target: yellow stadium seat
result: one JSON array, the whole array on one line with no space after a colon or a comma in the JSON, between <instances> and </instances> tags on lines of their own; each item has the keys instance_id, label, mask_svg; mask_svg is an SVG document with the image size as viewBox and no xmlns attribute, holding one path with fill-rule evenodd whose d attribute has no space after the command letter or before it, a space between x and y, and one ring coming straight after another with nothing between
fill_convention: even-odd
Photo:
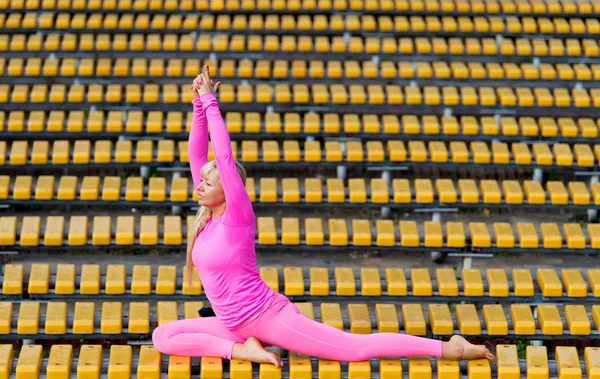
<instances>
[{"instance_id":1,"label":"yellow stadium seat","mask_svg":"<svg viewBox=\"0 0 600 379\"><path fill-rule=\"evenodd\" d=\"M587 56L591 56L595 57L599 55L599 49L598 45L595 40L589 39L585 39L582 41L583 53Z\"/></svg>"},{"instance_id":2,"label":"yellow stadium seat","mask_svg":"<svg viewBox=\"0 0 600 379\"><path fill-rule=\"evenodd\" d=\"M460 141L451 141L450 144L450 149L452 157L452 161L456 163L467 163L469 160L469 154L465 143Z\"/></svg>"},{"instance_id":3,"label":"yellow stadium seat","mask_svg":"<svg viewBox=\"0 0 600 379\"><path fill-rule=\"evenodd\" d=\"M530 334L536 334L536 327L532 312L530 306L526 304L511 304L511 309L510 313L513 324L513 330L517 333L524 335ZM541 361L534 358L532 362L531 350L529 348L527 349L528 369L533 367L528 364L536 364L540 365Z\"/></svg>"},{"instance_id":4,"label":"yellow stadium seat","mask_svg":"<svg viewBox=\"0 0 600 379\"><path fill-rule=\"evenodd\" d=\"M568 194L566 188L562 182L554 181L548 181L547 184L547 192L549 197L552 204L568 204Z\"/></svg>"},{"instance_id":5,"label":"yellow stadium seat","mask_svg":"<svg viewBox=\"0 0 600 379\"><path fill-rule=\"evenodd\" d=\"M385 88L385 95L388 104L392 105L393 104L402 104L404 101L404 97L400 88L400 86L394 85L386 85ZM377 102L379 93L376 93L380 91L375 91L375 88L372 88L374 96L372 100L370 93L369 95L369 99L372 104L374 99L376 104Z\"/></svg>"},{"instance_id":6,"label":"yellow stadium seat","mask_svg":"<svg viewBox=\"0 0 600 379\"><path fill-rule=\"evenodd\" d=\"M417 203L432 203L434 199L433 188L431 181L428 179L417 179L414 181L415 193L415 199Z\"/></svg>"},{"instance_id":7,"label":"yellow stadium seat","mask_svg":"<svg viewBox=\"0 0 600 379\"><path fill-rule=\"evenodd\" d=\"M429 269L423 268L412 268L410 271L410 275L411 277L413 294L416 296L431 296L433 292L433 289L429 271ZM421 310L421 305L415 305L419 308L413 308L413 310ZM403 306L403 316L404 314L404 304Z\"/></svg>"},{"instance_id":8,"label":"yellow stadium seat","mask_svg":"<svg viewBox=\"0 0 600 379\"><path fill-rule=\"evenodd\" d=\"M430 157L432 162L437 162L446 163L448 160L448 152L444 143L439 141L430 141L428 148L430 153Z\"/></svg>"},{"instance_id":9,"label":"yellow stadium seat","mask_svg":"<svg viewBox=\"0 0 600 379\"><path fill-rule=\"evenodd\" d=\"M470 222L469 225L469 231L471 238L471 242L474 247L487 247L491 246L491 239L486 223L474 222Z\"/></svg>"},{"instance_id":10,"label":"yellow stadium seat","mask_svg":"<svg viewBox=\"0 0 600 379\"><path fill-rule=\"evenodd\" d=\"M437 222L426 221L424 224L424 242L425 246L430 247L443 247L443 237L441 224Z\"/></svg>"},{"instance_id":11,"label":"yellow stadium seat","mask_svg":"<svg viewBox=\"0 0 600 379\"><path fill-rule=\"evenodd\" d=\"M400 235L400 241L402 246L411 247L416 247L420 245L420 237L418 232L416 223L412 221L400 221L399 225Z\"/></svg>"},{"instance_id":12,"label":"yellow stadium seat","mask_svg":"<svg viewBox=\"0 0 600 379\"><path fill-rule=\"evenodd\" d=\"M534 376L542 376L546 375L549 371L548 366L548 357L545 346L528 346L526 352L527 375Z\"/></svg>"},{"instance_id":13,"label":"yellow stadium seat","mask_svg":"<svg viewBox=\"0 0 600 379\"><path fill-rule=\"evenodd\" d=\"M538 320L542 333L546 335L563 335L563 323L556 306L551 304L542 304L537 306L538 314Z\"/></svg>"},{"instance_id":14,"label":"yellow stadium seat","mask_svg":"<svg viewBox=\"0 0 600 379\"><path fill-rule=\"evenodd\" d=\"M486 144L482 142L476 141L471 143L471 154L475 163L480 164L489 164L491 160L491 155L489 150Z\"/></svg>"},{"instance_id":15,"label":"yellow stadium seat","mask_svg":"<svg viewBox=\"0 0 600 379\"><path fill-rule=\"evenodd\" d=\"M458 105L459 102L458 97L458 92L456 88L457 87L443 87L442 90L442 94L444 105Z\"/></svg>"},{"instance_id":16,"label":"yellow stadium seat","mask_svg":"<svg viewBox=\"0 0 600 379\"><path fill-rule=\"evenodd\" d=\"M446 243L448 247L465 247L465 238L464 227L462 223L456 222L446 222Z\"/></svg>"},{"instance_id":17,"label":"yellow stadium seat","mask_svg":"<svg viewBox=\"0 0 600 379\"><path fill-rule=\"evenodd\" d=\"M585 248L587 243L581 227L579 224L571 223L563 224L563 228L565 239L566 244L568 248L573 249L581 249Z\"/></svg>"},{"instance_id":18,"label":"yellow stadium seat","mask_svg":"<svg viewBox=\"0 0 600 379\"><path fill-rule=\"evenodd\" d=\"M506 319L502 305L498 304L485 304L483 307L483 314L487 332L491 335L506 335L508 332L508 323ZM486 366L486 369L489 370L489 366ZM483 291L480 292L483 294ZM477 269L477 273L479 272Z\"/></svg>"},{"instance_id":19,"label":"yellow stadium seat","mask_svg":"<svg viewBox=\"0 0 600 379\"><path fill-rule=\"evenodd\" d=\"M455 187L453 182L449 179L436 179L436 191L438 195L438 198L441 203L457 203L457 195Z\"/></svg>"},{"instance_id":20,"label":"yellow stadium seat","mask_svg":"<svg viewBox=\"0 0 600 379\"><path fill-rule=\"evenodd\" d=\"M5 267L6 272L2 287L2 292L11 295L17 295L22 293L23 288L23 274L24 272L23 265L17 264L7 264ZM2 217L0 220L0 243L4 246L9 246L15 243L16 227L16 217Z\"/></svg>"},{"instance_id":21,"label":"yellow stadium seat","mask_svg":"<svg viewBox=\"0 0 600 379\"><path fill-rule=\"evenodd\" d=\"M488 289L490 296L505 297L509 297L509 289L508 282L505 271L501 269L487 269L486 274L487 275Z\"/></svg>"},{"instance_id":22,"label":"yellow stadium seat","mask_svg":"<svg viewBox=\"0 0 600 379\"><path fill-rule=\"evenodd\" d=\"M573 149L577 163L581 167L590 167L594 165L594 154L591 149L589 145L581 144L575 144Z\"/></svg>"},{"instance_id":23,"label":"yellow stadium seat","mask_svg":"<svg viewBox=\"0 0 600 379\"><path fill-rule=\"evenodd\" d=\"M453 325L453 321L451 316L450 311L448 306L444 304L430 304L428 309L429 317L429 322L431 326L432 332L436 334L445 335L452 334L454 329Z\"/></svg>"},{"instance_id":24,"label":"yellow stadium seat","mask_svg":"<svg viewBox=\"0 0 600 379\"><path fill-rule=\"evenodd\" d=\"M508 223L497 222L493 224L493 228L496 241L496 246L500 248L513 248L515 244L514 236L511 225Z\"/></svg>"},{"instance_id":25,"label":"yellow stadium seat","mask_svg":"<svg viewBox=\"0 0 600 379\"><path fill-rule=\"evenodd\" d=\"M311 296L320 296L329 294L330 285L329 284L329 276L328 272L326 268L312 267L311 266L309 274L310 288L310 292Z\"/></svg>"},{"instance_id":26,"label":"yellow stadium seat","mask_svg":"<svg viewBox=\"0 0 600 379\"><path fill-rule=\"evenodd\" d=\"M475 307L473 304L460 304L456 306L456 318L459 330L461 334L470 335L477 335L481 333L481 323Z\"/></svg>"},{"instance_id":27,"label":"yellow stadium seat","mask_svg":"<svg viewBox=\"0 0 600 379\"><path fill-rule=\"evenodd\" d=\"M488 87L479 87L479 94L480 104L483 106L495 106L497 103L497 97L495 92L492 88ZM505 93L504 99L506 103L510 103L514 98L514 96L511 97L511 93Z\"/></svg>"},{"instance_id":28,"label":"yellow stadium seat","mask_svg":"<svg viewBox=\"0 0 600 379\"><path fill-rule=\"evenodd\" d=\"M370 183L371 201L374 203L388 204L389 200L389 193L388 186L386 181L382 179L372 179Z\"/></svg>"},{"instance_id":29,"label":"yellow stadium seat","mask_svg":"<svg viewBox=\"0 0 600 379\"><path fill-rule=\"evenodd\" d=\"M406 179L392 179L392 186L394 201L396 203L410 203L412 200L412 196L409 181Z\"/></svg>"},{"instance_id":30,"label":"yellow stadium seat","mask_svg":"<svg viewBox=\"0 0 600 379\"><path fill-rule=\"evenodd\" d=\"M586 311L584 306L580 305L565 305L565 316L569 330L572 335L589 335L591 328L590 322ZM576 364L574 372L576 373L581 371L580 366ZM568 368L572 368L572 365L567 367L561 367L561 371ZM566 359L572 359L572 355L571 357ZM567 366L566 363L562 365ZM574 354L577 354L576 350Z\"/></svg>"},{"instance_id":31,"label":"yellow stadium seat","mask_svg":"<svg viewBox=\"0 0 600 379\"><path fill-rule=\"evenodd\" d=\"M564 285L567 296L572 297L583 297L587 296L587 286L581 274L578 269L563 269L561 272L561 278Z\"/></svg>"},{"instance_id":32,"label":"yellow stadium seat","mask_svg":"<svg viewBox=\"0 0 600 379\"><path fill-rule=\"evenodd\" d=\"M436 271L436 275L437 287L439 292L441 296L457 296L459 291L458 284L454 270L450 268L437 268Z\"/></svg>"},{"instance_id":33,"label":"yellow stadium seat","mask_svg":"<svg viewBox=\"0 0 600 379\"><path fill-rule=\"evenodd\" d=\"M62 334L66 333L67 327L67 304L63 302L52 302L48 304L46 311L47 312L45 330L44 330L46 334ZM51 366L50 372L58 372L63 370L70 365L70 362L61 362L61 360L68 360L72 346L70 345L56 345L51 348L48 362ZM61 355L60 350L64 350L65 354L62 358Z\"/></svg>"},{"instance_id":34,"label":"yellow stadium seat","mask_svg":"<svg viewBox=\"0 0 600 379\"><path fill-rule=\"evenodd\" d=\"M475 92L475 88L471 87L461 87L460 92L460 96L462 103L462 105L477 105L477 93Z\"/></svg>"},{"instance_id":35,"label":"yellow stadium seat","mask_svg":"<svg viewBox=\"0 0 600 379\"><path fill-rule=\"evenodd\" d=\"M562 237L559 230L557 225L553 223L541 223L540 226L540 230L543 242L544 248L561 248L563 243L562 241Z\"/></svg>"},{"instance_id":36,"label":"yellow stadium seat","mask_svg":"<svg viewBox=\"0 0 600 379\"><path fill-rule=\"evenodd\" d=\"M573 203L579 205L589 205L590 201L590 193L588 192L586 184L583 182L570 182L568 185L569 194Z\"/></svg>"},{"instance_id":37,"label":"yellow stadium seat","mask_svg":"<svg viewBox=\"0 0 600 379\"><path fill-rule=\"evenodd\" d=\"M532 296L534 292L533 282L530 270L520 269L514 269L512 278L514 286L514 292L516 296Z\"/></svg>"},{"instance_id":38,"label":"yellow stadium seat","mask_svg":"<svg viewBox=\"0 0 600 379\"><path fill-rule=\"evenodd\" d=\"M532 107L534 104L534 98L533 94L529 88L517 88L516 90L517 100L518 98L518 103L520 107Z\"/></svg>"},{"instance_id":39,"label":"yellow stadium seat","mask_svg":"<svg viewBox=\"0 0 600 379\"><path fill-rule=\"evenodd\" d=\"M365 220L353 219L352 222L352 244L355 246L371 246L372 242L372 235L371 228L369 220ZM380 283L380 281L377 282Z\"/></svg>"},{"instance_id":40,"label":"yellow stadium seat","mask_svg":"<svg viewBox=\"0 0 600 379\"><path fill-rule=\"evenodd\" d=\"M510 180L506 180L502 182L502 189L505 200L507 204L523 204L523 195L520 184L516 181Z\"/></svg>"}]
</instances>

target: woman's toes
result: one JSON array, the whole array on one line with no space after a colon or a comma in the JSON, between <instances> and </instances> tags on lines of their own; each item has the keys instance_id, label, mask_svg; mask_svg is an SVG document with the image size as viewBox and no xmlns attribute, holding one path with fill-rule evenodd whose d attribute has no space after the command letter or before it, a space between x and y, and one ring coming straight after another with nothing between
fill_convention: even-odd
<instances>
[{"instance_id":1,"label":"woman's toes","mask_svg":"<svg viewBox=\"0 0 600 379\"><path fill-rule=\"evenodd\" d=\"M269 359L268 357L269 363L270 363L274 365L274 366L278 368L281 367L280 364L281 361L280 360L274 353L269 353Z\"/></svg>"},{"instance_id":2,"label":"woman's toes","mask_svg":"<svg viewBox=\"0 0 600 379\"><path fill-rule=\"evenodd\" d=\"M490 356L493 360L493 356L489 350L484 346L478 345L474 345L468 342L468 346L465 350L465 355L463 359L470 360L475 359L479 359L483 358L490 359Z\"/></svg>"}]
</instances>

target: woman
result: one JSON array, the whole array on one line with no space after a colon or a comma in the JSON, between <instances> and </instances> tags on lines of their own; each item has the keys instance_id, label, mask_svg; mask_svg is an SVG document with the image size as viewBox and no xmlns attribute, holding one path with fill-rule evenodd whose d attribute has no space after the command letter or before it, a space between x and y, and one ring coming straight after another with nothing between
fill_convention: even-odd
<instances>
[{"instance_id":1,"label":"woman","mask_svg":"<svg viewBox=\"0 0 600 379\"><path fill-rule=\"evenodd\" d=\"M208 356L272 364L279 368L283 362L274 354L266 351L263 346L275 346L301 354L337 361L362 361L377 357L404 356L436 356L454 360L482 358L494 359L486 347L472 345L460 336L454 336L447 342L395 333L351 334L312 320L302 315L296 306L283 295L275 292L262 281L256 267L255 242L255 216L245 188L246 173L243 167L233 159L229 136L215 97L220 83L213 84L206 65L192 85L194 114L189 139L188 153L193 181L201 207L188 242L187 268L190 281L193 265L197 268L207 296L217 317L173 321L155 329L153 333L153 345L164 354L182 356ZM208 163L208 123L215 160Z\"/></svg>"}]
</instances>

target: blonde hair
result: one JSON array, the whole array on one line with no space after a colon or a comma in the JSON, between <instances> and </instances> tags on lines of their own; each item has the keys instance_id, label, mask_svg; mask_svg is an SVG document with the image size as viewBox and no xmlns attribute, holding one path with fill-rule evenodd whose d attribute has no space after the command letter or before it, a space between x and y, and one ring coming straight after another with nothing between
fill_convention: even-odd
<instances>
[{"instance_id":1,"label":"blonde hair","mask_svg":"<svg viewBox=\"0 0 600 379\"><path fill-rule=\"evenodd\" d=\"M191 229L188 233L187 250L186 264L188 285L191 290L192 287L192 279L193 269L192 252L197 235L201 232L212 213L211 209L202 205L196 214L196 218ZM207 163L201 168L200 173L202 178L206 177L209 173L217 168L215 159ZM235 161L237 171L242 180L243 184L245 185L247 176L245 169L239 162Z\"/></svg>"}]
</instances>

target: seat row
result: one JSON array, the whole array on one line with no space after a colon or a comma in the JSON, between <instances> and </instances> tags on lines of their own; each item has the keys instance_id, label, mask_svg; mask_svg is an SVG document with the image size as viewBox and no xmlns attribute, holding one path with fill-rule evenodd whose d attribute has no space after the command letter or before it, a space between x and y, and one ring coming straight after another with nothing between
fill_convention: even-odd
<instances>
[{"instance_id":1,"label":"seat row","mask_svg":"<svg viewBox=\"0 0 600 379\"><path fill-rule=\"evenodd\" d=\"M396 224L391 220L378 219L374 224L368 219L355 219L349 220L333 218L328 219L316 218L282 218L276 222L275 217L257 217L257 244L260 245L359 247L400 247L415 250L441 248L451 249L478 248L516 249L520 252L531 250L571 249L576 250L596 249L600 247L600 224L588 224L585 231L578 223L566 223L561 226L555 223L542 223L538 225L528 222L516 223L517 239L511 223L497 222L492 224L493 235L485 222L449 222L443 223L430 221L421 223L403 220ZM145 215L138 218L131 216L80 216L47 216L43 222L41 216L0 216L0 246L15 248L42 246L61 246L66 247L89 246L181 246L196 217L188 215L185 230L182 225L184 220L179 216L163 216Z\"/></svg>"},{"instance_id":2,"label":"seat row","mask_svg":"<svg viewBox=\"0 0 600 379\"><path fill-rule=\"evenodd\" d=\"M585 182L569 182L567 187L560 181L547 181L545 192L541 183L529 180L524 182L523 187L517 180L480 180L479 185L472 179L459 179L456 186L451 179L436 179L435 184L429 179L416 179L412 181L405 179L392 179L391 186L383 179L371 179L368 187L365 179L353 178L344 183L342 179L328 178L324 187L320 178L306 178L302 189L297 178L278 178L260 177L258 192L253 177L247 180L246 187L252 201L264 203L275 202L293 203L303 201L307 203L320 203L325 201L330 204L345 203L363 204L368 201L373 204L389 204L393 201L394 205L413 204L450 204L454 205L467 204L543 205L548 204L559 205L590 205L592 196L596 205L600 205L600 184L596 183L590 185L589 190ZM54 194L54 177L50 177L41 182L46 187L39 192L49 197ZM166 182L164 178L150 178L146 198L150 199L151 190L159 186L160 179ZM125 187L125 199L134 191L128 191L135 188L134 177L129 177ZM196 201L194 191L192 197Z\"/></svg>"},{"instance_id":3,"label":"seat row","mask_svg":"<svg viewBox=\"0 0 600 379\"><path fill-rule=\"evenodd\" d=\"M347 0L18 0L17 0L1 0L0 9L26 10L50 10L131 11L141 12L154 11L206 11L215 12L286 11L304 12L323 11L382 11L440 13L509 14L529 15L534 14L568 15L600 13L600 5L596 1L584 0L577 1L571 0L523 0L519 1L507 0Z\"/></svg>"},{"instance_id":4,"label":"seat row","mask_svg":"<svg viewBox=\"0 0 600 379\"><path fill-rule=\"evenodd\" d=\"M519 87L515 89L508 87L481 87L429 86L370 85L318 84L309 85L305 84L242 84L236 85L224 84L219 87L219 103L263 104L282 103L325 105L364 104L455 106L530 108L537 107L550 108L555 107L600 108L600 88L587 89L583 88L538 88ZM123 85L114 83L109 85L95 84L86 85L76 84L68 86L61 84L33 84L0 85L0 103L90 103L161 103L165 104L188 103L192 100L194 95L187 84L179 86L175 84L165 84L161 86L157 84L129 84Z\"/></svg>"},{"instance_id":5,"label":"seat row","mask_svg":"<svg viewBox=\"0 0 600 379\"><path fill-rule=\"evenodd\" d=\"M110 51L117 55L124 52L135 53L140 51L157 52L198 52L265 52L334 53L401 54L393 59L398 59L402 55L483 55L492 58L513 56L598 57L600 53L597 40L589 38L580 39L570 38L564 39L518 38L514 40L507 38L499 40L492 38L436 38L419 37L415 38L403 37L398 39L393 37L368 37L352 36L347 40L342 36L334 36L330 38L326 36L267 35L219 34L201 34L196 38L189 34L127 34L121 33L113 35L106 33L95 34L86 33L79 35L71 33L49 33L45 35L37 34L0 34L0 52L31 52L38 51L69 53L78 52Z\"/></svg>"},{"instance_id":6,"label":"seat row","mask_svg":"<svg viewBox=\"0 0 600 379\"><path fill-rule=\"evenodd\" d=\"M367 204L383 206L436 205L468 206L500 204L504 206L515 205L541 206L546 205L562 205L587 207L591 205L600 206L600 183L587 184L583 182L569 182L566 186L560 181L548 181L544 187L540 182L528 180L521 185L517 180L482 180L478 183L471 179L459 179L456 184L450 179L417 179L410 181L406 179L393 179L390 186L385 179L374 178L369 181L359 178L348 179L347 183L338 178L327 178L324 185L321 178L280 178L262 177L258 180L247 178L246 188L251 201L263 204L277 203L300 204ZM124 181L118 176L104 176L102 180L97 176L85 176L80 179L75 176L63 176L59 177L43 175L35 178L22 175L12 178L6 175L0 175L0 200L20 201L25 205L31 200L73 202L79 201L142 202L154 202L160 205L167 201L193 204L198 201L196 191L190 187L188 178L173 177L168 184L166 177L152 177L145 181L142 177L129 176Z\"/></svg>"},{"instance_id":7,"label":"seat row","mask_svg":"<svg viewBox=\"0 0 600 379\"><path fill-rule=\"evenodd\" d=\"M515 238L512 224L495 221L492 225L494 239L490 233L488 225L482 222L446 222L444 228L441 222L426 221L421 226L414 221L400 221L397 225L397 232L393 221L380 219L375 222L375 238L373 239L373 225L369 220L357 219L350 220L351 228L349 229L347 220L333 218L326 220L327 234L324 229L324 220L320 218L305 218L302 230L300 228L301 221L297 218L282 218L276 222L275 217L258 217L257 222L257 242L262 245L291 245L303 243L307 245L324 245L326 234L329 246L388 246L442 248L463 248L468 245L473 248L484 248L513 249L517 247L523 251L530 249L586 249L600 244L600 224L587 224L587 237L579 224L567 223L562 225L564 239L557 223L542 223L537 226L532 223L526 222L516 224L517 238ZM188 223L193 221L192 216L188 216Z\"/></svg>"},{"instance_id":8,"label":"seat row","mask_svg":"<svg viewBox=\"0 0 600 379\"><path fill-rule=\"evenodd\" d=\"M266 363L256 364L234 359L226 367L221 358L201 357L198 363L190 357L169 356L168 360L153 346L143 345L138 348L130 345L113 345L103 351L102 345L80 345L77 357L72 344L56 344L51 347L47 359L42 345L23 345L16 361L13 345L2 345L0 357L6 364L6 375L3 379L24 371L33 377L42 378L70 377L72 369L77 377L96 378L105 377L109 379L130 378L158 379L163 376L175 378L190 379L193 371L205 378L282 378L282 371L290 372L285 377L296 379L311 377L321 379L346 377L350 379L378 378L389 379L401 377L403 372L412 377L451 379L461 375L460 362L427 357L401 358L381 358L372 361L350 362L343 366L337 361L318 359L313 367L310 357L290 352L281 369ZM497 345L495 352L498 358L498 365L492 365L485 359L473 360L467 364L466 371L469 377L490 378L492 373L500 379L507 379L522 375L530 377L561 378L567 375L575 379L581 379L584 375L594 379L598 372L600 349L587 346L582 354L584 360L580 362L578 350L573 346L555 348L556 362L548 360L548 352L546 346L527 346L525 364L522 370L516 345ZM274 353L281 358L282 352L277 348Z\"/></svg>"},{"instance_id":9,"label":"seat row","mask_svg":"<svg viewBox=\"0 0 600 379\"><path fill-rule=\"evenodd\" d=\"M0 28L10 29L36 29L86 31L86 32L119 30L186 31L229 31L233 32L248 31L255 33L261 31L297 32L302 33L336 32L421 33L502 33L519 34L523 33L600 35L600 22L595 18L571 18L524 17L520 19L514 16L503 17L497 16L456 17L450 16L405 16L338 14L296 15L292 14L282 15L272 14L264 16L260 14L245 15L211 14L198 15L194 14L182 15L175 13L169 15L163 14L144 14L128 13L124 14L80 13L45 13L29 12L25 13L13 12L8 15L0 14Z\"/></svg>"},{"instance_id":10,"label":"seat row","mask_svg":"<svg viewBox=\"0 0 600 379\"><path fill-rule=\"evenodd\" d=\"M262 141L260 148L257 140L231 141L233 157L246 164L284 162L311 165L317 163L352 164L356 163L389 164L454 164L489 165L504 167L508 165L550 167L567 167L582 169L594 167L600 160L600 145L589 145L576 143L572 149L568 144L558 143L554 144L536 143L530 147L524 143L509 144L502 142L488 144L478 141L467 144L461 141L447 143L432 140L427 145L422 141L409 141L406 147L403 141L389 141L385 144L380 141L368 141L364 143L357 141L325 141L322 149L320 141L306 141L301 150L300 141L290 140L279 143L275 141ZM88 140L77 140L73 142L65 140L48 141L37 140L30 145L28 141L13 141L7 150L7 141L0 141L0 165L8 166L39 165L96 165L135 164L188 163L188 141L162 140L155 142L151 140L138 140L135 144L130 140L120 140L114 143L109 140L98 140L93 143ZM209 160L215 159L210 143L208 155Z\"/></svg>"},{"instance_id":11,"label":"seat row","mask_svg":"<svg viewBox=\"0 0 600 379\"><path fill-rule=\"evenodd\" d=\"M342 115L335 113L307 113L303 114L291 112L262 114L254 112L223 112L228 131L232 137L239 133L279 135L283 136L299 134L313 135L317 134L374 137L419 139L419 137L439 136L459 140L463 138L482 137L513 137L517 138L530 137L539 137L568 143L578 138L591 139L597 138L600 127L600 119L561 117L557 119L546 117L537 118L529 117L503 117L446 116L440 117L433 115L420 116L407 114L401 116L346 113ZM28 112L20 111L0 112L0 133L44 132L65 134L78 133L128 133L171 134L175 137L187 138L192 122L192 112L130 111L67 111L54 111L46 112L41 110Z\"/></svg>"},{"instance_id":12,"label":"seat row","mask_svg":"<svg viewBox=\"0 0 600 379\"><path fill-rule=\"evenodd\" d=\"M401 322L395 305L391 303L376 303L371 315L368 303L352 303L347 305L347 311L343 312L339 303L320 302L315 304L311 303L296 304L310 318L343 331L361 334L402 332L412 335L423 335L448 336L457 332L463 335L510 336L585 336L597 339L600 326L600 305L588 306L572 304L559 307L553 304L540 304L535 307L536 318L529 304L511 304L508 318L504 306L497 304L484 304L480 313L474 304L458 304L452 313L448 304L427 304L427 312L423 312L423 304L401 304ZM93 302L76 301L73 307L64 302L52 301L45 304L29 301L20 303L0 302L0 339L11 339L10 335L60 335L63 339L73 335L102 334L102 336L148 334L152 327L180 319L179 308L183 305L185 319L196 318L204 302L186 302L182 304L170 301L157 301L156 306L156 317L151 317L149 302L132 302L124 307L122 302L104 302L97 305ZM591 320L595 323L594 331ZM11 322L16 317L16 323Z\"/></svg>"},{"instance_id":13,"label":"seat row","mask_svg":"<svg viewBox=\"0 0 600 379\"><path fill-rule=\"evenodd\" d=\"M348 60L343 62L336 60L323 61L319 60L306 61L302 60L259 60L255 62L249 59L236 60L226 59L219 61L207 59L202 62L198 59L176 59L119 58L112 60L108 58L62 58L64 59L31 57L32 58L0 58L0 75L15 77L23 76L32 77L41 76L50 77L61 76L125 78L130 77L167 77L171 78L186 77L192 78L199 74L201 66L205 64L210 66L211 75L227 78L288 79L338 79L342 78L363 79L434 79L515 80L569 80L587 81L600 79L600 64L588 65L584 63L573 64L563 63L556 64L542 63L537 66L531 63L517 63L441 62L383 61L378 64L372 61L360 61Z\"/></svg>"},{"instance_id":14,"label":"seat row","mask_svg":"<svg viewBox=\"0 0 600 379\"><path fill-rule=\"evenodd\" d=\"M434 278L428 268L385 268L382 282L381 269L364 267L357 271L348 267L337 267L332 270L322 267L286 267L282 270L270 267L259 267L260 277L270 288L287 296L361 296L446 297L450 296L510 298L542 296L552 300L572 298L600 298L600 269L590 269L583 273L578 269L563 269L558 273L553 268L539 268L534 271L527 269L516 269L510 270L490 268L485 270L473 269L463 269L459 276L452 268L436 268ZM43 263L30 264L26 274L24 264L5 264L2 280L2 295L8 296L19 295L71 295L151 295L155 296L202 295L202 284L197 272L193 270L192 287L188 285L186 268L168 265L153 266L147 265L134 265L130 270L123 264L109 264L103 269L97 264L58 264L54 267Z\"/></svg>"}]
</instances>

